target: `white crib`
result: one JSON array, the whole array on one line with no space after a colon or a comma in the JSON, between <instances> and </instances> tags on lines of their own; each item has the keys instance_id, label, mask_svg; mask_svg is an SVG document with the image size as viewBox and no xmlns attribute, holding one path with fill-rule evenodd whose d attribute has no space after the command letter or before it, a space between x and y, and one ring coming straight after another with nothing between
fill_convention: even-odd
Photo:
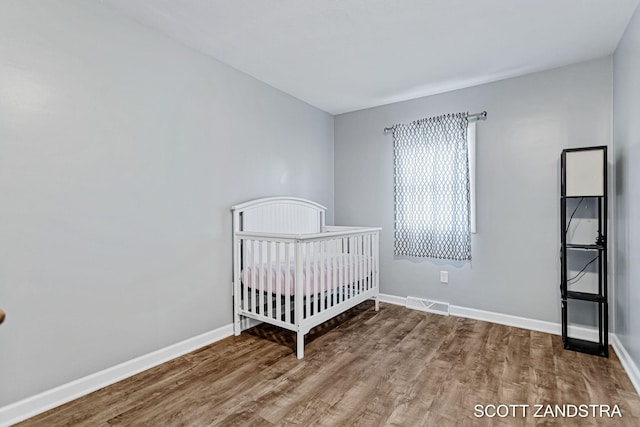
<instances>
[{"instance_id":1,"label":"white crib","mask_svg":"<svg viewBox=\"0 0 640 427\"><path fill-rule=\"evenodd\" d=\"M297 356L300 360L304 354L304 336L312 328L369 299L375 299L375 310L378 311L379 275L379 260L378 241L380 228L325 226L325 207L309 200L290 197L272 197L250 201L233 207L233 259L234 333L238 336L241 332L241 318L250 318L297 332Z\"/></svg>"}]
</instances>

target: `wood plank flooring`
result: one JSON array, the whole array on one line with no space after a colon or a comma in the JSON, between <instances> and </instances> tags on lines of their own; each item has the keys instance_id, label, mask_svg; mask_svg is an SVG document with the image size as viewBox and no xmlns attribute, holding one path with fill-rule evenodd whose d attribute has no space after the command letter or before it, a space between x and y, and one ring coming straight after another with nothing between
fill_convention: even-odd
<instances>
[{"instance_id":1,"label":"wood plank flooring","mask_svg":"<svg viewBox=\"0 0 640 427\"><path fill-rule=\"evenodd\" d=\"M73 426L122 425L176 426L286 426L290 425L317 426L426 426L597 425L640 426L640 400L612 348L610 358L606 359L563 350L560 337L547 334L451 316L446 317L382 303L379 313L367 302L316 328L308 335L304 360L295 359L295 334L263 324L237 337L231 337L117 383L21 423L25 426ZM565 405L595 404L618 405L623 417L594 417L590 409L588 417L535 417L536 405ZM490 405L527 405L504 417L473 416L481 414L493 415ZM484 405L478 413L475 405Z\"/></svg>"}]
</instances>

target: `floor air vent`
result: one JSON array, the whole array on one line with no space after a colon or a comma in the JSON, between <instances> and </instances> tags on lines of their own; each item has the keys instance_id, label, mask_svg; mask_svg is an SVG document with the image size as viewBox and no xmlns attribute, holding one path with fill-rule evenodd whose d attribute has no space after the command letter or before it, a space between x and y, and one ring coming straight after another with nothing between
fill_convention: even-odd
<instances>
[{"instance_id":1,"label":"floor air vent","mask_svg":"<svg viewBox=\"0 0 640 427\"><path fill-rule=\"evenodd\" d=\"M406 302L406 308L414 309L437 314L445 315L449 315L449 303L435 301L413 297L407 297Z\"/></svg>"}]
</instances>

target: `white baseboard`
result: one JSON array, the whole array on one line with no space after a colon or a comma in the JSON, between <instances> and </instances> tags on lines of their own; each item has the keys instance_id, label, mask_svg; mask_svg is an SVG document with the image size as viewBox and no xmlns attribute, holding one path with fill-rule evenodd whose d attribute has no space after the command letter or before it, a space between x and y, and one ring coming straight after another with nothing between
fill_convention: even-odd
<instances>
[{"instance_id":1,"label":"white baseboard","mask_svg":"<svg viewBox=\"0 0 640 427\"><path fill-rule=\"evenodd\" d=\"M622 365L639 395L640 395L640 370L634 362L624 346L615 334L610 341L617 355L620 360Z\"/></svg>"},{"instance_id":2,"label":"white baseboard","mask_svg":"<svg viewBox=\"0 0 640 427\"><path fill-rule=\"evenodd\" d=\"M24 420L119 381L220 340L233 335L233 325L229 324L209 332L191 338L125 362L57 387L0 408L0 427L8 426Z\"/></svg>"},{"instance_id":3,"label":"white baseboard","mask_svg":"<svg viewBox=\"0 0 640 427\"><path fill-rule=\"evenodd\" d=\"M450 308L450 314L455 316L468 318L490 322L515 327L558 335L562 334L562 327L560 323L556 323L517 316L498 313L452 305ZM598 341L598 330L595 328L569 325L568 332L569 336L579 339L594 341ZM613 334L609 333L610 342Z\"/></svg>"},{"instance_id":4,"label":"white baseboard","mask_svg":"<svg viewBox=\"0 0 640 427\"><path fill-rule=\"evenodd\" d=\"M454 305L450 305L449 310L449 314L453 316L469 318L484 321L548 333L556 335L561 335L561 324L557 323L504 314L459 306ZM598 340L597 330L593 328L574 326L569 326L569 335L576 338L581 339L596 341ZM380 301L397 305L406 306L406 298L385 294L380 294ZM609 334L610 340L613 334Z\"/></svg>"},{"instance_id":5,"label":"white baseboard","mask_svg":"<svg viewBox=\"0 0 640 427\"><path fill-rule=\"evenodd\" d=\"M458 306L452 305L451 304L449 314L453 316L463 317L531 330L558 335L562 334L561 324L516 316ZM640 370L628 353L620 341L614 333L609 333L609 340L620 360L622 365L639 395L640 395ZM568 334L572 337L585 340L598 341L598 331L594 328L575 326L569 326ZM380 294L380 301L397 305L406 306L406 298L385 294Z\"/></svg>"},{"instance_id":6,"label":"white baseboard","mask_svg":"<svg viewBox=\"0 0 640 427\"><path fill-rule=\"evenodd\" d=\"M379 296L379 301L381 302L393 304L395 305L406 306L406 298L387 294L380 293Z\"/></svg>"}]
</instances>

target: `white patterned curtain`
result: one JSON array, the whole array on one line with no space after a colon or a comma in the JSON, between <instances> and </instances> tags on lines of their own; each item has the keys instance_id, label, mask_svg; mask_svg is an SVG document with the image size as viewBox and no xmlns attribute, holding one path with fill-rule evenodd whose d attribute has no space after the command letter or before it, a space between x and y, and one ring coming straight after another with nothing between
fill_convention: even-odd
<instances>
[{"instance_id":1,"label":"white patterned curtain","mask_svg":"<svg viewBox=\"0 0 640 427\"><path fill-rule=\"evenodd\" d=\"M470 211L470 190L467 133L468 121L466 112L423 119L407 124L393 126L394 157L395 255L456 260L471 260Z\"/></svg>"}]
</instances>

